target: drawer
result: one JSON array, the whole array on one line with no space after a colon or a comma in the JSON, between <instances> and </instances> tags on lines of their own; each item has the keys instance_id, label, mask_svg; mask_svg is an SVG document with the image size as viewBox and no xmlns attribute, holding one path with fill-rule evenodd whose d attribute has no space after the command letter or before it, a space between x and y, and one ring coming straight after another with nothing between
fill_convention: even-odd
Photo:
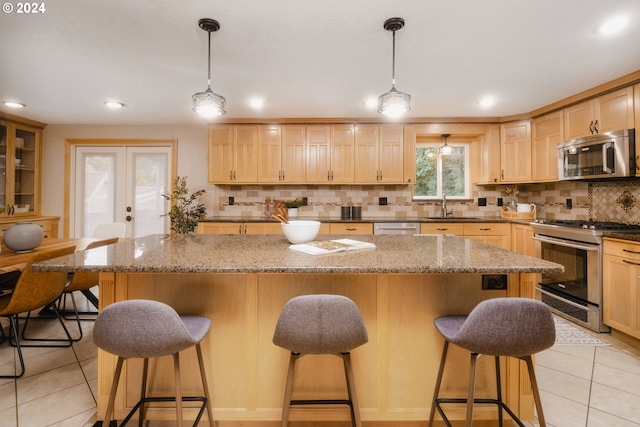
<instances>
[{"instance_id":1,"label":"drawer","mask_svg":"<svg viewBox=\"0 0 640 427\"><path fill-rule=\"evenodd\" d=\"M464 223L464 236L479 236L486 235L501 236L505 236L509 235L510 224L506 223Z\"/></svg>"},{"instance_id":2,"label":"drawer","mask_svg":"<svg viewBox=\"0 0 640 427\"><path fill-rule=\"evenodd\" d=\"M330 234L373 234L373 223L330 223Z\"/></svg>"},{"instance_id":3,"label":"drawer","mask_svg":"<svg viewBox=\"0 0 640 427\"><path fill-rule=\"evenodd\" d=\"M605 240L603 246L603 250L605 254L616 256L636 261L640 261L640 244L629 242L611 241Z\"/></svg>"},{"instance_id":4,"label":"drawer","mask_svg":"<svg viewBox=\"0 0 640 427\"><path fill-rule=\"evenodd\" d=\"M422 223L420 230L421 234L449 234L462 236L464 231L463 224L461 223Z\"/></svg>"}]
</instances>

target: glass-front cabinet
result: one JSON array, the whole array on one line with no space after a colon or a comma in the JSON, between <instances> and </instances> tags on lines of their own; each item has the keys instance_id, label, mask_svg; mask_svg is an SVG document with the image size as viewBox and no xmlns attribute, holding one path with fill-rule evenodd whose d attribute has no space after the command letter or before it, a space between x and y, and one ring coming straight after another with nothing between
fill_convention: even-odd
<instances>
[{"instance_id":1,"label":"glass-front cabinet","mask_svg":"<svg viewBox=\"0 0 640 427\"><path fill-rule=\"evenodd\" d=\"M22 216L39 214L40 208L39 182L40 178L40 160L42 128L8 120L0 116L0 206L1 216Z\"/></svg>"}]
</instances>

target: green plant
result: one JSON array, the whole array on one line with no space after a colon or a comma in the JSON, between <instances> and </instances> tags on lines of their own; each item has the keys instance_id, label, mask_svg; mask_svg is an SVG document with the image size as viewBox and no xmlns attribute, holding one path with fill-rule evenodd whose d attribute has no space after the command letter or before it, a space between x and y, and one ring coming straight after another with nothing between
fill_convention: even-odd
<instances>
[{"instance_id":1,"label":"green plant","mask_svg":"<svg viewBox=\"0 0 640 427\"><path fill-rule=\"evenodd\" d=\"M287 208L297 208L304 205L304 201L300 199L296 199L292 201L283 202Z\"/></svg>"},{"instance_id":2,"label":"green plant","mask_svg":"<svg viewBox=\"0 0 640 427\"><path fill-rule=\"evenodd\" d=\"M167 200L170 200L172 204L170 211L163 216L169 216L171 224L171 230L179 234L185 234L192 233L196 228L198 223L206 214L206 209L204 205L198 202L197 198L206 192L204 190L200 190L189 195L189 190L187 186L187 177L183 177L177 176L174 182L174 188L171 194L165 194L161 195Z\"/></svg>"}]
</instances>

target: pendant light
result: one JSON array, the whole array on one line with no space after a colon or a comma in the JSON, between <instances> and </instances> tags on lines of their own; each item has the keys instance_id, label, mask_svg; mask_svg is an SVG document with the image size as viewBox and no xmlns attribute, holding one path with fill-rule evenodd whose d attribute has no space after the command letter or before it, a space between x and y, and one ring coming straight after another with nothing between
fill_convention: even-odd
<instances>
[{"instance_id":1,"label":"pendant light","mask_svg":"<svg viewBox=\"0 0 640 427\"><path fill-rule=\"evenodd\" d=\"M386 20L383 25L384 29L393 33L392 75L392 87L390 91L379 96L378 101L378 112L389 117L398 117L410 110L410 102L411 96L406 93L398 91L395 87L395 33L404 27L405 22L402 18L395 17Z\"/></svg>"},{"instance_id":2,"label":"pendant light","mask_svg":"<svg viewBox=\"0 0 640 427\"><path fill-rule=\"evenodd\" d=\"M450 134L442 134L441 136L444 140L444 145L440 147L440 155L448 155L452 154L453 150L452 147L447 144L447 138L450 137Z\"/></svg>"},{"instance_id":3,"label":"pendant light","mask_svg":"<svg viewBox=\"0 0 640 427\"><path fill-rule=\"evenodd\" d=\"M208 18L201 18L198 23L200 28L208 32L208 87L206 91L197 93L192 96L193 110L205 118L210 118L226 114L225 106L226 102L224 97L211 91L211 32L215 32L220 29L220 25L218 21Z\"/></svg>"}]
</instances>

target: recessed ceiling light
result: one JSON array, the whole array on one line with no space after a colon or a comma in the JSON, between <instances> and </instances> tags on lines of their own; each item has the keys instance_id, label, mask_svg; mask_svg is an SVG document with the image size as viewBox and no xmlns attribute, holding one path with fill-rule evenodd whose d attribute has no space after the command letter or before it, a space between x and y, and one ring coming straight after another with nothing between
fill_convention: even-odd
<instances>
[{"instance_id":1,"label":"recessed ceiling light","mask_svg":"<svg viewBox=\"0 0 640 427\"><path fill-rule=\"evenodd\" d=\"M11 108L22 108L26 107L26 105L21 103L10 101L6 101L5 100L4 105Z\"/></svg>"},{"instance_id":2,"label":"recessed ceiling light","mask_svg":"<svg viewBox=\"0 0 640 427\"><path fill-rule=\"evenodd\" d=\"M605 35L612 35L622 31L625 27L628 21L627 17L623 16L619 16L608 20L598 28L598 32Z\"/></svg>"},{"instance_id":3,"label":"recessed ceiling light","mask_svg":"<svg viewBox=\"0 0 640 427\"><path fill-rule=\"evenodd\" d=\"M124 107L124 104L120 102L114 101L106 101L105 104L108 108L114 109L118 109Z\"/></svg>"},{"instance_id":4,"label":"recessed ceiling light","mask_svg":"<svg viewBox=\"0 0 640 427\"><path fill-rule=\"evenodd\" d=\"M479 105L483 108L488 108L494 105L495 101L493 97L488 96L483 98L479 101Z\"/></svg>"},{"instance_id":5,"label":"recessed ceiling light","mask_svg":"<svg viewBox=\"0 0 640 427\"><path fill-rule=\"evenodd\" d=\"M374 109L378 107L378 99L376 98L370 98L363 102L368 109Z\"/></svg>"},{"instance_id":6,"label":"recessed ceiling light","mask_svg":"<svg viewBox=\"0 0 640 427\"><path fill-rule=\"evenodd\" d=\"M252 98L249 102L251 108L258 110L262 108L264 105L264 100L261 98Z\"/></svg>"}]
</instances>

